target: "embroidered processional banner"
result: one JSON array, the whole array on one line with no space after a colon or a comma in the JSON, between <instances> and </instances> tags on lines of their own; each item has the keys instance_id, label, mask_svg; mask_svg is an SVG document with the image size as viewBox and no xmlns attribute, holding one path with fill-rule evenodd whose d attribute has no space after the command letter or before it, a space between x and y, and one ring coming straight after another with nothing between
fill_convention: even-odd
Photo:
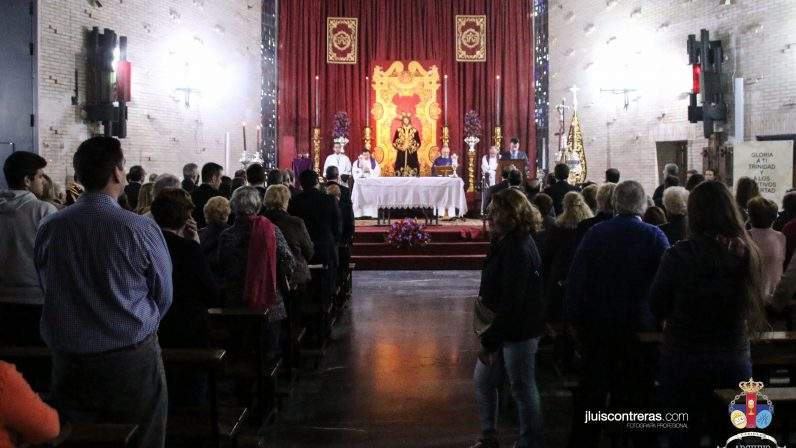
<instances>
[{"instance_id":1,"label":"embroidered processional banner","mask_svg":"<svg viewBox=\"0 0 796 448\"><path fill-rule=\"evenodd\" d=\"M487 53L486 48L486 15L456 15L455 33L456 41L456 60L459 62L485 62Z\"/></svg>"},{"instance_id":2,"label":"embroidered processional banner","mask_svg":"<svg viewBox=\"0 0 796 448\"><path fill-rule=\"evenodd\" d=\"M358 49L358 18L336 17L327 17L327 63L338 64L356 64L358 59L357 53Z\"/></svg>"}]
</instances>

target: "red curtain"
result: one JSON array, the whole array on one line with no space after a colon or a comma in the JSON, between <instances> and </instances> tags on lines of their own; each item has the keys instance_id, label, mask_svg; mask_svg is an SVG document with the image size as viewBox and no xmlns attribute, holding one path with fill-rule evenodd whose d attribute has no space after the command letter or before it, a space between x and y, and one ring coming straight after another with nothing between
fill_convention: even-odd
<instances>
[{"instance_id":1,"label":"red curtain","mask_svg":"<svg viewBox=\"0 0 796 448\"><path fill-rule=\"evenodd\" d=\"M533 85L532 0L292 0L279 2L279 97L278 112L279 166L288 167L298 152L309 152L314 105L313 91L315 74L320 78L320 116L322 132L321 164L331 149L332 118L337 111L347 111L353 123L347 153L357 155L362 147L361 133L365 118L365 77L371 75L375 60L439 60L440 76L448 74L448 117L451 135L451 150L462 157L466 150L462 128L465 113L472 108L478 112L484 125L484 133L478 146L478 162L491 143L496 113L496 75L500 75L502 104L500 121L504 138L503 148L507 147L509 138L516 136L529 154L531 173L535 172L534 94ZM455 58L455 16L459 14L483 14L487 16L487 61L482 63L457 62ZM358 63L354 65L326 64L326 17L358 17Z\"/></svg>"}]
</instances>

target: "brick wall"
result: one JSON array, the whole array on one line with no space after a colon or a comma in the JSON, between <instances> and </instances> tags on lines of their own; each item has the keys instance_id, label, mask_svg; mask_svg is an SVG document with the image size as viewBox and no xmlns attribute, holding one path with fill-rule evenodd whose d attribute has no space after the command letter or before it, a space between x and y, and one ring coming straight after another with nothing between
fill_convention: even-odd
<instances>
[{"instance_id":1,"label":"brick wall","mask_svg":"<svg viewBox=\"0 0 796 448\"><path fill-rule=\"evenodd\" d=\"M619 167L624 179L638 179L650 190L657 182L656 141L688 141L689 168L702 169L702 149L706 144L702 131L702 123L692 124L687 121L687 110L691 81L686 48L687 34L699 34L701 28L709 29L712 40L721 39L726 54L724 88L730 114L725 130L734 135L733 77L745 77L745 140L760 135L796 133L796 27L796 0L732 0L732 5L720 6L717 0L552 0L550 6L550 145L552 157L557 146L559 121L554 106L566 96L568 105L572 105L571 85L578 85L579 108L589 169L589 178L601 182L607 166ZM629 105L625 111L623 94L611 94L600 89L638 89L628 94Z\"/></svg>"},{"instance_id":2,"label":"brick wall","mask_svg":"<svg viewBox=\"0 0 796 448\"><path fill-rule=\"evenodd\" d=\"M173 173L181 176L181 166L190 161L200 164L210 161L225 164L225 133L230 132L230 167L237 168L242 149L241 123L247 121L247 143L250 151L254 145L256 124L260 111L260 70L261 18L260 3L255 0L102 0L102 8L86 0L39 0L38 101L37 126L39 151L49 162L48 171L57 179L72 173L71 158L80 142L91 135L102 132L99 126L88 124L83 120L85 96L85 39L92 27L109 28L128 37L128 59L133 63L132 100L129 104L128 137L122 141L128 165L142 164L149 173ZM186 106L184 94L174 90L187 84L202 91L190 95L190 106ZM78 106L72 105L76 69L78 73ZM199 74L189 76L190 82L185 82L185 61Z\"/></svg>"}]
</instances>

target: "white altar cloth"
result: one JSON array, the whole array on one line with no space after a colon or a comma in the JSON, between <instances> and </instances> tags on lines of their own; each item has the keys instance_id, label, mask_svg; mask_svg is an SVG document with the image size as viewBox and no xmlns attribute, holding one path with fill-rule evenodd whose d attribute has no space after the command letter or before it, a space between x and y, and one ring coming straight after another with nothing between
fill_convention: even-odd
<instances>
[{"instance_id":1,"label":"white altar cloth","mask_svg":"<svg viewBox=\"0 0 796 448\"><path fill-rule=\"evenodd\" d=\"M375 217L378 208L436 208L440 214L446 210L449 216L462 216L468 212L463 179L456 177L378 177L376 178L361 178L355 179L352 193L352 199L355 217L369 216Z\"/></svg>"}]
</instances>

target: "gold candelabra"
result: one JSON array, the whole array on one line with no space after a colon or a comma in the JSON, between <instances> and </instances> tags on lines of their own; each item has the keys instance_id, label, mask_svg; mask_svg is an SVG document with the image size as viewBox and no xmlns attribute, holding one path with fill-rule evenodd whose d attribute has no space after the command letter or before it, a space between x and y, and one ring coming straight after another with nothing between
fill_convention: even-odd
<instances>
[{"instance_id":1,"label":"gold candelabra","mask_svg":"<svg viewBox=\"0 0 796 448\"><path fill-rule=\"evenodd\" d=\"M368 126L366 126L363 131L363 140L364 148L370 150L371 150L372 146L371 145L371 137L372 139L371 128Z\"/></svg>"},{"instance_id":2,"label":"gold candelabra","mask_svg":"<svg viewBox=\"0 0 796 448\"><path fill-rule=\"evenodd\" d=\"M314 127L313 130L312 141L313 157L313 161L314 171L320 173L320 160L321 138L321 131L320 127Z\"/></svg>"},{"instance_id":3,"label":"gold candelabra","mask_svg":"<svg viewBox=\"0 0 796 448\"><path fill-rule=\"evenodd\" d=\"M499 151L502 146L502 138L503 140L502 132L502 128L498 125L496 125L494 129L494 144L498 149Z\"/></svg>"},{"instance_id":4,"label":"gold candelabra","mask_svg":"<svg viewBox=\"0 0 796 448\"><path fill-rule=\"evenodd\" d=\"M449 146L450 138L449 129L448 125L444 125L442 128L442 132L441 137L442 146Z\"/></svg>"},{"instance_id":5,"label":"gold candelabra","mask_svg":"<svg viewBox=\"0 0 796 448\"><path fill-rule=\"evenodd\" d=\"M467 192L471 193L475 192L475 166L476 154L474 150L468 150L468 187Z\"/></svg>"}]
</instances>

